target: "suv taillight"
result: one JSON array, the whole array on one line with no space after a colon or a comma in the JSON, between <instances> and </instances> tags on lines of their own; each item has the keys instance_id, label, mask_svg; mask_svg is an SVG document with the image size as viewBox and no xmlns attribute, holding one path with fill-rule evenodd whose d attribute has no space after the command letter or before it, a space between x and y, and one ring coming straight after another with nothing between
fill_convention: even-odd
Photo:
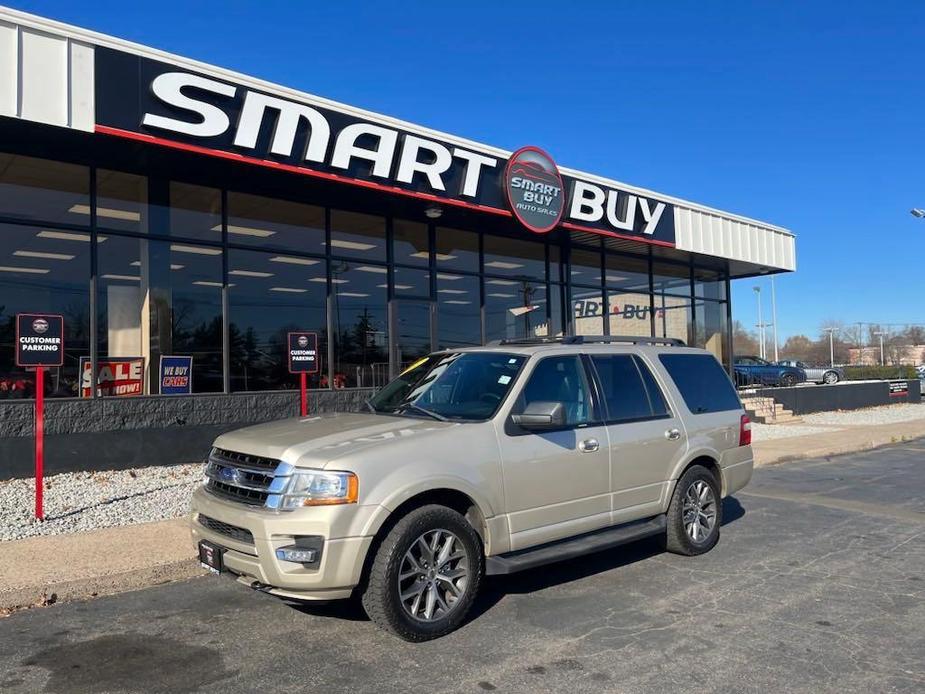
<instances>
[{"instance_id":1,"label":"suv taillight","mask_svg":"<svg viewBox=\"0 0 925 694\"><path fill-rule=\"evenodd\" d=\"M751 444L752 435L751 432L751 423L747 414L742 414L740 421L740 427L739 446L746 446Z\"/></svg>"}]
</instances>

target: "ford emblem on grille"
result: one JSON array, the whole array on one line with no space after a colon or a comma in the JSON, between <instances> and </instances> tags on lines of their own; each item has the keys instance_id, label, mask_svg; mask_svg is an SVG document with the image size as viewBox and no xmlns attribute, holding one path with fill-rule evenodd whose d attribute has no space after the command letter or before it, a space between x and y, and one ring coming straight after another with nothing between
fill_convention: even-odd
<instances>
[{"instance_id":1,"label":"ford emblem on grille","mask_svg":"<svg viewBox=\"0 0 925 694\"><path fill-rule=\"evenodd\" d=\"M223 481L232 482L237 482L239 478L238 470L230 467L220 467L219 475Z\"/></svg>"}]
</instances>

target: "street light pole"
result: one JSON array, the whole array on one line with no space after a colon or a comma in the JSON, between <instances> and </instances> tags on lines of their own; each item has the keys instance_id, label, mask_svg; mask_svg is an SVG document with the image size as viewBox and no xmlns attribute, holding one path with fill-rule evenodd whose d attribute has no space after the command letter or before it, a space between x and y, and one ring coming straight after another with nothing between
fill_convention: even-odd
<instances>
[{"instance_id":1,"label":"street light pole","mask_svg":"<svg viewBox=\"0 0 925 694\"><path fill-rule=\"evenodd\" d=\"M776 314L776 303L775 284L773 274L770 279L771 285L772 322L772 330L774 346L774 361L779 362L777 325Z\"/></svg>"},{"instance_id":2,"label":"street light pole","mask_svg":"<svg viewBox=\"0 0 925 694\"><path fill-rule=\"evenodd\" d=\"M833 328L826 328L825 331L829 333L830 351L830 367L834 367L834 347L833 336L837 329Z\"/></svg>"},{"instance_id":3,"label":"street light pole","mask_svg":"<svg viewBox=\"0 0 925 694\"><path fill-rule=\"evenodd\" d=\"M880 346L880 358L881 366L885 366L884 359L884 354L883 337L885 333L882 331L876 331L873 335L879 336Z\"/></svg>"},{"instance_id":4,"label":"street light pole","mask_svg":"<svg viewBox=\"0 0 925 694\"><path fill-rule=\"evenodd\" d=\"M753 289L756 294L757 303L758 321L757 323L759 339L759 357L763 359L765 358L765 350L764 331L761 308L761 290L760 286L754 286Z\"/></svg>"}]
</instances>

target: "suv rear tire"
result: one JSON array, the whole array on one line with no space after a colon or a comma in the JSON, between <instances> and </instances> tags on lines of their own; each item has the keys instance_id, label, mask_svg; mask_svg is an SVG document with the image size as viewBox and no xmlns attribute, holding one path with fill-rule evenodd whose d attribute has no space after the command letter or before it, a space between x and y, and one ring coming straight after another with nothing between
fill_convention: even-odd
<instances>
[{"instance_id":1,"label":"suv rear tire","mask_svg":"<svg viewBox=\"0 0 925 694\"><path fill-rule=\"evenodd\" d=\"M667 514L667 528L665 540L666 549L671 552L689 556L702 554L713 548L719 540L720 527L722 519L722 503L719 485L713 473L708 469L700 465L693 465L685 471L675 487Z\"/></svg>"},{"instance_id":2,"label":"suv rear tire","mask_svg":"<svg viewBox=\"0 0 925 694\"><path fill-rule=\"evenodd\" d=\"M441 505L427 505L411 511L397 522L376 550L362 602L365 612L375 624L407 641L420 642L443 636L458 627L465 618L477 594L484 570L482 543L474 528L457 512Z\"/></svg>"}]
</instances>

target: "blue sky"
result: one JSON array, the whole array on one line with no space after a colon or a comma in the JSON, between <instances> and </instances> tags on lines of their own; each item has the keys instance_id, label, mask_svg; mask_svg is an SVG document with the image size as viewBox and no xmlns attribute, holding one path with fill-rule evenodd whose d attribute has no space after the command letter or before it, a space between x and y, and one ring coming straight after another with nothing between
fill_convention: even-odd
<instances>
[{"instance_id":1,"label":"blue sky","mask_svg":"<svg viewBox=\"0 0 925 694\"><path fill-rule=\"evenodd\" d=\"M156 3L94 2L12 2L12 6L264 78L320 95L509 149L532 143L548 150L559 163L788 227L797 234L798 273L777 278L779 334L815 333L822 320L925 323L922 274L925 222L909 215L911 206L925 207L925 2L711 2L413 2L177 2L162 0ZM734 315L748 325L757 321L752 279L733 283Z\"/></svg>"}]
</instances>

